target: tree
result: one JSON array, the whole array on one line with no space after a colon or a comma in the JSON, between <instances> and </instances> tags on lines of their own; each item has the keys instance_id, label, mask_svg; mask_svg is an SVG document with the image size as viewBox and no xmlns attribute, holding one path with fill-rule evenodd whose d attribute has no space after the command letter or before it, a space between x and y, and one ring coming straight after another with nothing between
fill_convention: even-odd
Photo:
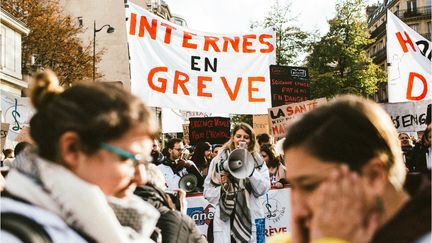
<instances>
[{"instance_id":1,"label":"tree","mask_svg":"<svg viewBox=\"0 0 432 243\"><path fill-rule=\"evenodd\" d=\"M300 30L298 27L294 26L295 17L289 17L291 14L291 5L289 2L285 4L280 4L278 0L276 0L267 16L263 21L251 23L251 29L262 28L273 28L276 33L276 61L278 65L293 65L298 63L298 57L305 49L308 45L308 38L309 34Z\"/></svg>"},{"instance_id":2,"label":"tree","mask_svg":"<svg viewBox=\"0 0 432 243\"><path fill-rule=\"evenodd\" d=\"M253 115L232 115L231 117L231 121L233 125L243 122L244 123L250 124L248 125L253 126Z\"/></svg>"},{"instance_id":3,"label":"tree","mask_svg":"<svg viewBox=\"0 0 432 243\"><path fill-rule=\"evenodd\" d=\"M374 64L366 51L366 47L375 41L370 38L365 19L365 4L363 0L345 0L336 4L336 16L329 21L330 28L328 33L317 42L312 44L312 52L307 58L307 65L310 71L311 89L311 93L313 97L332 97L339 94L347 93L361 95L365 96L376 92L380 83L385 81L385 73L380 67Z\"/></svg>"},{"instance_id":4,"label":"tree","mask_svg":"<svg viewBox=\"0 0 432 243\"><path fill-rule=\"evenodd\" d=\"M37 67L50 68L58 75L60 81L63 86L70 86L73 82L92 77L93 65L92 42L85 47L77 36L85 30L75 25L73 19L69 16L63 13L58 0L45 0L41 1L27 0L9 0L3 2L2 8L27 25L31 32L27 36L22 37L22 70L24 74L31 74ZM99 52L96 57L98 63L103 52Z\"/></svg>"}]
</instances>

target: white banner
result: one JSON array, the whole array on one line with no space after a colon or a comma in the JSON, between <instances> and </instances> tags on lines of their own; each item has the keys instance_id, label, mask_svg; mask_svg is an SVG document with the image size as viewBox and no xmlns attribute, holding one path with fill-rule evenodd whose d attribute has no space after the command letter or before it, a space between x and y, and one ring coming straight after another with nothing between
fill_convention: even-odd
<instances>
[{"instance_id":1,"label":"white banner","mask_svg":"<svg viewBox=\"0 0 432 243\"><path fill-rule=\"evenodd\" d=\"M381 104L385 110L389 113L398 132L411 132L424 131L426 128L427 105L431 104L431 100L423 100L418 102L413 102L391 103Z\"/></svg>"},{"instance_id":2,"label":"white banner","mask_svg":"<svg viewBox=\"0 0 432 243\"><path fill-rule=\"evenodd\" d=\"M30 120L34 113L34 110L30 102L29 98L15 96L12 94L2 91L1 100L2 117L2 121L10 124L8 133L6 139L5 148L13 148L18 141L16 140L19 135L24 132L28 134L28 129Z\"/></svg>"},{"instance_id":3,"label":"white banner","mask_svg":"<svg viewBox=\"0 0 432 243\"><path fill-rule=\"evenodd\" d=\"M207 112L214 112L238 114L265 114L271 105L269 66L275 59L275 34L271 30L238 35L225 35L206 33L190 30L165 20L128 1L126 10L127 26L127 34L130 56L131 78L131 89L133 93L143 99L147 105L152 106Z\"/></svg>"},{"instance_id":4,"label":"white banner","mask_svg":"<svg viewBox=\"0 0 432 243\"><path fill-rule=\"evenodd\" d=\"M422 100L428 97L432 97L432 90L431 52L432 48L431 42L419 34L404 23L388 9L387 14L387 62L389 63L388 70L388 87L389 103L397 102L416 101Z\"/></svg>"},{"instance_id":5,"label":"white banner","mask_svg":"<svg viewBox=\"0 0 432 243\"><path fill-rule=\"evenodd\" d=\"M287 187L282 189L272 189L265 195L260 198L263 209L265 212L265 226L266 238L280 232L291 232L290 220L291 218L290 195L291 188ZM206 200L202 194L196 194L194 195L188 195L187 200L188 206L187 213L195 222L202 234L207 235L208 226L211 220L213 219L215 211L215 207Z\"/></svg>"}]
</instances>

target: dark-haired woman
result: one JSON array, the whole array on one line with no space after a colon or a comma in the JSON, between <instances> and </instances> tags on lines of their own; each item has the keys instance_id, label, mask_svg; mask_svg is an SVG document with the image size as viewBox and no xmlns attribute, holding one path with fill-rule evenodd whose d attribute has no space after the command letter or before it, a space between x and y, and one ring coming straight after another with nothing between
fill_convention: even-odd
<instances>
[{"instance_id":1,"label":"dark-haired woman","mask_svg":"<svg viewBox=\"0 0 432 243\"><path fill-rule=\"evenodd\" d=\"M195 148L191 159L195 164L200 172L204 177L207 176L208 169L210 160L211 160L212 151L210 143L206 142L198 142Z\"/></svg>"},{"instance_id":2,"label":"dark-haired woman","mask_svg":"<svg viewBox=\"0 0 432 243\"><path fill-rule=\"evenodd\" d=\"M259 198L265 194L270 188L270 181L267 167L258 152L255 135L252 127L245 123L240 123L235 126L230 140L225 144L223 149L211 162L208 173L204 183L204 196L208 201L216 206L216 210L213 223L213 237L215 241L219 243L240 242L263 242L265 237L264 214L264 209ZM255 168L251 175L244 179L239 179L235 178L227 172L215 168L222 162L226 163L232 150L245 146L248 151L252 154L252 159L245 161L245 164L252 164Z\"/></svg>"},{"instance_id":3,"label":"dark-haired woman","mask_svg":"<svg viewBox=\"0 0 432 243\"><path fill-rule=\"evenodd\" d=\"M285 183L286 184L287 184L285 178L285 167L280 161L273 146L268 144L265 144L261 146L260 151L261 156L267 165L267 166L269 170L269 174L272 187L277 188L283 188Z\"/></svg>"},{"instance_id":4,"label":"dark-haired woman","mask_svg":"<svg viewBox=\"0 0 432 243\"><path fill-rule=\"evenodd\" d=\"M155 227L159 213L151 206L132 194L136 186L141 183L141 173L144 173L146 160L150 153L156 129L151 119L150 112L139 99L120 88L103 83L77 84L64 91L58 85L58 81L53 72L45 71L36 75L34 87L31 94L31 100L37 111L30 121L30 133L37 146L36 150L25 150L16 158L15 165L6 180L6 194L1 197L1 212L16 214L29 219L42 228L53 242L149 242L149 237ZM1 229L1 241L8 242L19 235L13 236Z\"/></svg>"}]
</instances>

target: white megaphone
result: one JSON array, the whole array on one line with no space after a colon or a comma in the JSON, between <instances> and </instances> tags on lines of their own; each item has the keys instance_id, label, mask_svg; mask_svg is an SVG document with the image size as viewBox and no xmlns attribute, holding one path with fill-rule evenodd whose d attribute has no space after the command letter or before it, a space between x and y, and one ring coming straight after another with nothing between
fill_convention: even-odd
<instances>
[{"instance_id":1,"label":"white megaphone","mask_svg":"<svg viewBox=\"0 0 432 243\"><path fill-rule=\"evenodd\" d=\"M198 180L196 176L192 174L187 174L180 179L178 187L182 189L187 193L195 191L198 185Z\"/></svg>"},{"instance_id":2,"label":"white megaphone","mask_svg":"<svg viewBox=\"0 0 432 243\"><path fill-rule=\"evenodd\" d=\"M222 165L223 170L227 171L228 172L234 177L238 179L243 179L249 177L252 173L255 168L255 165L253 157L251 153L246 149L242 148L238 148L238 149L233 150L230 154L227 161L225 161Z\"/></svg>"}]
</instances>

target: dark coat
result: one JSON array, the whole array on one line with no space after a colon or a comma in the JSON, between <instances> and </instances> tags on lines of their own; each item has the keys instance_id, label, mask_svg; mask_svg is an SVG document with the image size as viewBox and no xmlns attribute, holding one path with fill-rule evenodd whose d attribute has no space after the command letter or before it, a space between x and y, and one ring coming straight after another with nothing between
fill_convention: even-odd
<instances>
[{"instance_id":1,"label":"dark coat","mask_svg":"<svg viewBox=\"0 0 432 243\"><path fill-rule=\"evenodd\" d=\"M195 224L195 222L188 216L176 210L171 209L167 200L168 195L161 190L152 186L146 185L137 188L134 193L139 196L144 200L153 205L157 209L158 209L161 215L157 223L157 227L161 230L162 238L162 243L185 243L189 242L204 243L207 241Z\"/></svg>"}]
</instances>

